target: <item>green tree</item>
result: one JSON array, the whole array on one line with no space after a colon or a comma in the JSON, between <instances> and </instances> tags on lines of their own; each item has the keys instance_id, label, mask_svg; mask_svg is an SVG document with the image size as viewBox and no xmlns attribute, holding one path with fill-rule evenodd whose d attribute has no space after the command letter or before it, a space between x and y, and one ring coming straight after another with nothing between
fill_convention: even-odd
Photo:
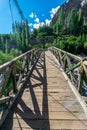
<instances>
[{"instance_id":1,"label":"green tree","mask_svg":"<svg viewBox=\"0 0 87 130\"><path fill-rule=\"evenodd\" d=\"M62 34L64 30L65 18L65 13L63 9L61 8L58 15L58 19L56 23L56 33L58 34Z\"/></svg>"},{"instance_id":2,"label":"green tree","mask_svg":"<svg viewBox=\"0 0 87 130\"><path fill-rule=\"evenodd\" d=\"M31 34L31 38L36 38L38 34L38 29L34 28L34 29Z\"/></svg>"},{"instance_id":3,"label":"green tree","mask_svg":"<svg viewBox=\"0 0 87 130\"><path fill-rule=\"evenodd\" d=\"M5 47L5 53L8 53L9 48L8 45L8 40L6 38Z\"/></svg>"},{"instance_id":4,"label":"green tree","mask_svg":"<svg viewBox=\"0 0 87 130\"><path fill-rule=\"evenodd\" d=\"M85 35L85 39L86 41L87 29L87 23L85 23L82 27L82 34Z\"/></svg>"},{"instance_id":5,"label":"green tree","mask_svg":"<svg viewBox=\"0 0 87 130\"><path fill-rule=\"evenodd\" d=\"M20 22L15 22L15 24L13 26L13 31L15 32L15 36L17 43L18 49L23 51L24 52L28 50L29 48L29 31L27 19L26 21Z\"/></svg>"},{"instance_id":6,"label":"green tree","mask_svg":"<svg viewBox=\"0 0 87 130\"><path fill-rule=\"evenodd\" d=\"M5 39L3 35L1 37L1 41L2 51L5 52Z\"/></svg>"},{"instance_id":7,"label":"green tree","mask_svg":"<svg viewBox=\"0 0 87 130\"><path fill-rule=\"evenodd\" d=\"M29 39L30 35L29 34L29 30L28 21L26 19L26 26L25 24L26 29L25 27L26 35L26 48L27 46L29 50Z\"/></svg>"},{"instance_id":8,"label":"green tree","mask_svg":"<svg viewBox=\"0 0 87 130\"><path fill-rule=\"evenodd\" d=\"M39 27L38 32L38 33L37 37L50 36L54 35L53 34L53 28L45 25L41 27Z\"/></svg>"}]
</instances>

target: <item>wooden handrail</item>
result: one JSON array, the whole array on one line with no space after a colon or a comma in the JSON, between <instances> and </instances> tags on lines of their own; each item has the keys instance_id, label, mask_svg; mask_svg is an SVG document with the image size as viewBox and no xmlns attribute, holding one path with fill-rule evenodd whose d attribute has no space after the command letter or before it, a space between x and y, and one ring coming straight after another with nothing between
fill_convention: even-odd
<instances>
[{"instance_id":1,"label":"wooden handrail","mask_svg":"<svg viewBox=\"0 0 87 130\"><path fill-rule=\"evenodd\" d=\"M1 111L0 120L0 127L6 117L10 108L12 105L14 101L17 97L19 93L24 82L22 81L25 81L29 73L37 61L42 52L42 49L41 48L38 48L31 50L21 55L6 63L0 66L0 113Z\"/></svg>"},{"instance_id":2,"label":"wooden handrail","mask_svg":"<svg viewBox=\"0 0 87 130\"><path fill-rule=\"evenodd\" d=\"M73 84L78 90L81 95L83 95L82 90L84 87L85 85L87 88L87 60L85 57L84 59L80 57L67 52L62 50L55 47L51 47L50 46L49 51L51 51L56 58L60 64L61 66L64 70Z\"/></svg>"},{"instance_id":3,"label":"wooden handrail","mask_svg":"<svg viewBox=\"0 0 87 130\"><path fill-rule=\"evenodd\" d=\"M54 51L58 50L59 51L72 57L79 60L80 62L82 59L82 58L73 54L70 53L60 49L55 47L50 47L49 50L56 50Z\"/></svg>"},{"instance_id":4,"label":"wooden handrail","mask_svg":"<svg viewBox=\"0 0 87 130\"><path fill-rule=\"evenodd\" d=\"M19 60L25 56L26 56L31 53L34 52L35 52L35 50L37 51L38 50L39 52L40 48L38 48L36 49L34 49L27 52L23 54L22 54L19 56L10 61L5 63L2 65L0 65L0 70L1 70L9 66L18 60Z\"/></svg>"}]
</instances>

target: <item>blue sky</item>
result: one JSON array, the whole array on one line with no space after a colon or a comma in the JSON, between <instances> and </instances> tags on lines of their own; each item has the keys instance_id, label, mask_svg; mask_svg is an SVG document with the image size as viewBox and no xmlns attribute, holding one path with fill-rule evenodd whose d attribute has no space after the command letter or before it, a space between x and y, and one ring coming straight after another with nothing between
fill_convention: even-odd
<instances>
[{"instance_id":1,"label":"blue sky","mask_svg":"<svg viewBox=\"0 0 87 130\"><path fill-rule=\"evenodd\" d=\"M29 26L31 30L34 28L39 28L37 27L41 26L45 24L48 24L48 26L50 22L54 14L55 14L57 10L60 6L62 4L66 1L68 0L17 0L24 15L26 19L28 19ZM3 33L10 33L11 31L12 20L9 6L9 0L0 0L0 34ZM20 21L20 16L14 2L14 0L10 0L13 16L14 21Z\"/></svg>"}]
</instances>

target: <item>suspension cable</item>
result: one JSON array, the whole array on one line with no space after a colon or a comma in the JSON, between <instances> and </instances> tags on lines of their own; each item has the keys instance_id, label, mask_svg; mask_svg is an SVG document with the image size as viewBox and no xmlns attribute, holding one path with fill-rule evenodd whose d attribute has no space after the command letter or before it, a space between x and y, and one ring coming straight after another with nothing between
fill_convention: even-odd
<instances>
[{"instance_id":1,"label":"suspension cable","mask_svg":"<svg viewBox=\"0 0 87 130\"><path fill-rule=\"evenodd\" d=\"M9 6L11 15L12 23L14 23L13 13L12 10L10 0L9 1Z\"/></svg>"}]
</instances>

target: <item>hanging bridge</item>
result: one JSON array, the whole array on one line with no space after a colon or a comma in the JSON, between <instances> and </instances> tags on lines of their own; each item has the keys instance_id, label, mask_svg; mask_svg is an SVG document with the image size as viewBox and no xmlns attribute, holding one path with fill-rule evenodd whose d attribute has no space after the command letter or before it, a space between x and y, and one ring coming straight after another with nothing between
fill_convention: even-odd
<instances>
[{"instance_id":1,"label":"hanging bridge","mask_svg":"<svg viewBox=\"0 0 87 130\"><path fill-rule=\"evenodd\" d=\"M86 102L87 98L83 96L83 90L86 86L87 78L86 80L87 74L87 62L85 58L83 59L74 55L54 47L50 47L45 53L42 49L34 49L23 54L9 62L6 63L0 66L0 130L33 130L31 129L38 130L70 130L68 129L77 130L86 130L87 128L87 108Z\"/></svg>"}]
</instances>

